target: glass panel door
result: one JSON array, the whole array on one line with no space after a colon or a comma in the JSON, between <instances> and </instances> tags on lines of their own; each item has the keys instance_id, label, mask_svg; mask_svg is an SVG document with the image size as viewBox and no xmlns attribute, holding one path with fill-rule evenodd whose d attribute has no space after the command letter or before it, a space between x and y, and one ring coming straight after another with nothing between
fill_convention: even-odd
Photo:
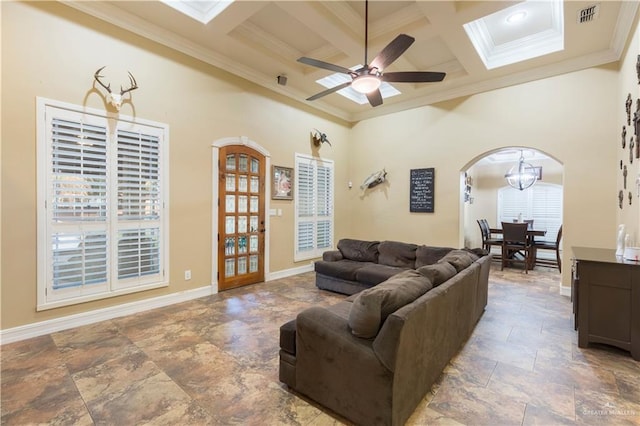
<instances>
[{"instance_id":1,"label":"glass panel door","mask_svg":"<svg viewBox=\"0 0 640 426\"><path fill-rule=\"evenodd\" d=\"M218 228L220 233L218 237L218 276L219 290L223 290L264 281L264 243L265 221L265 159L260 153L245 146L227 146L220 149L219 180L218 186L219 190Z\"/></svg>"}]
</instances>

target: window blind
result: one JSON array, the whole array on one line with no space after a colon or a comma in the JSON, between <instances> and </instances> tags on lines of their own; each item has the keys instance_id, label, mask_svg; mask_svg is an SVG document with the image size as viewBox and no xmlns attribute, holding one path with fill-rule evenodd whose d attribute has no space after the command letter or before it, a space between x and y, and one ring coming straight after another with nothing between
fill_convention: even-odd
<instances>
[{"instance_id":1,"label":"window blind","mask_svg":"<svg viewBox=\"0 0 640 426\"><path fill-rule=\"evenodd\" d=\"M295 260L302 260L321 256L323 251L333 246L333 179L334 169L333 162L312 157L296 154L296 185L296 211Z\"/></svg>"},{"instance_id":2,"label":"window blind","mask_svg":"<svg viewBox=\"0 0 640 426\"><path fill-rule=\"evenodd\" d=\"M109 120L103 115L81 108L39 99L37 112L42 118L38 123L38 159L39 164L38 194L44 201L42 210L38 213L38 274L38 309L61 306L159 286L167 285L163 254L168 250L167 223L163 211L166 199L163 168L167 160L163 154L168 128L162 124L154 125L122 119Z\"/></svg>"},{"instance_id":3,"label":"window blind","mask_svg":"<svg viewBox=\"0 0 640 426\"><path fill-rule=\"evenodd\" d=\"M498 215L497 220L498 224L503 221L508 222L518 219L518 217L521 213L523 219L534 219L534 229L546 230L545 237L536 237L536 240L542 240L555 242L558 230L562 223L563 209L563 205L562 186L558 185L538 182L532 187L524 191L520 191L511 187L503 187L498 192Z\"/></svg>"}]
</instances>

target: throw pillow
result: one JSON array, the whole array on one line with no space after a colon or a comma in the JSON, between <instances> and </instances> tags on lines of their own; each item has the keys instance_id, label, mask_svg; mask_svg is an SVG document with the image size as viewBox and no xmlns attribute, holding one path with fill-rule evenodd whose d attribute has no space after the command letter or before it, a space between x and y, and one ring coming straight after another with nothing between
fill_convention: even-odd
<instances>
[{"instance_id":1,"label":"throw pillow","mask_svg":"<svg viewBox=\"0 0 640 426\"><path fill-rule=\"evenodd\" d=\"M414 268L415 264L417 246L416 244L391 241L382 241L379 245L378 249L379 251L378 263L385 265L403 268Z\"/></svg>"},{"instance_id":2,"label":"throw pillow","mask_svg":"<svg viewBox=\"0 0 640 426\"><path fill-rule=\"evenodd\" d=\"M442 262L438 263L424 266L417 269L418 272L426 277L432 282L434 287L438 286L447 280L453 277L457 272L456 268L448 262Z\"/></svg>"},{"instance_id":3,"label":"throw pillow","mask_svg":"<svg viewBox=\"0 0 640 426\"><path fill-rule=\"evenodd\" d=\"M482 248L464 248L464 250L475 255L479 259L480 257L488 255L489 253L488 251Z\"/></svg>"},{"instance_id":4,"label":"throw pillow","mask_svg":"<svg viewBox=\"0 0 640 426\"><path fill-rule=\"evenodd\" d=\"M447 247L437 247L422 245L417 247L416 254L415 267L416 269L423 266L435 263L451 251L455 249Z\"/></svg>"},{"instance_id":5,"label":"throw pillow","mask_svg":"<svg viewBox=\"0 0 640 426\"><path fill-rule=\"evenodd\" d=\"M379 241L367 241L351 239L341 239L338 243L337 247L345 259L361 262L377 262L378 256L378 249Z\"/></svg>"},{"instance_id":6,"label":"throw pillow","mask_svg":"<svg viewBox=\"0 0 640 426\"><path fill-rule=\"evenodd\" d=\"M451 264L455 268L457 272L459 272L464 269L471 265L476 259L477 261L477 256L472 253L468 252L464 250L453 250L445 255L445 256L438 261L438 263L442 263L447 262ZM476 258L472 258L473 255Z\"/></svg>"},{"instance_id":7,"label":"throw pillow","mask_svg":"<svg viewBox=\"0 0 640 426\"><path fill-rule=\"evenodd\" d=\"M378 285L360 292L353 302L350 310L348 323L354 335L363 338L374 338L387 317L398 309L414 301L433 287L431 281L425 276L414 270L408 270L398 274Z\"/></svg>"}]
</instances>

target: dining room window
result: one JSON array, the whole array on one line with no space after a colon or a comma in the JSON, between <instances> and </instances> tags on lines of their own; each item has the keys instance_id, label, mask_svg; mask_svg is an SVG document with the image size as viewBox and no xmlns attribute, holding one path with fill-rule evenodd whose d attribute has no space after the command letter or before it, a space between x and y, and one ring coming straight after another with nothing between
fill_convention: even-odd
<instances>
[{"instance_id":1,"label":"dining room window","mask_svg":"<svg viewBox=\"0 0 640 426\"><path fill-rule=\"evenodd\" d=\"M558 231L562 224L563 210L563 189L561 185L537 182L533 187L522 191L506 186L498 190L497 223L506 222L511 222L520 218L524 220L533 220L533 229L547 230L545 236L536 239L554 242Z\"/></svg>"}]
</instances>

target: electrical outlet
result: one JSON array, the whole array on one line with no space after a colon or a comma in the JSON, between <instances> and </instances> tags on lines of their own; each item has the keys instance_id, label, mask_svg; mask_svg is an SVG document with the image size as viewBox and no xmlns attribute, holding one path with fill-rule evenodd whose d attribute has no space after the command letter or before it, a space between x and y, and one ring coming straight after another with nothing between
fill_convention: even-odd
<instances>
[{"instance_id":1,"label":"electrical outlet","mask_svg":"<svg viewBox=\"0 0 640 426\"><path fill-rule=\"evenodd\" d=\"M186 280L190 280L191 278L191 270L185 270L184 275L184 279Z\"/></svg>"}]
</instances>

